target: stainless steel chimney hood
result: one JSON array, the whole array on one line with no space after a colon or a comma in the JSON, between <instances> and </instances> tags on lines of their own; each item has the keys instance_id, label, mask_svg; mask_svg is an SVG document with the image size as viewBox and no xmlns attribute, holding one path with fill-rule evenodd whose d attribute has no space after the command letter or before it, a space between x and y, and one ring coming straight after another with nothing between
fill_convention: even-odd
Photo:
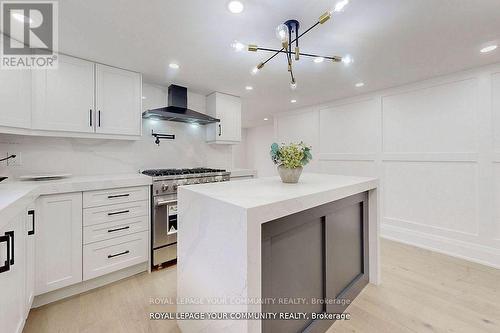
<instances>
[{"instance_id":1,"label":"stainless steel chimney hood","mask_svg":"<svg viewBox=\"0 0 500 333\"><path fill-rule=\"evenodd\" d=\"M143 114L143 118L148 118L188 123L194 123L204 125L211 123L221 122L220 120L199 112L187 108L187 88L175 85L170 85L168 89L168 106L160 108L145 111Z\"/></svg>"}]
</instances>

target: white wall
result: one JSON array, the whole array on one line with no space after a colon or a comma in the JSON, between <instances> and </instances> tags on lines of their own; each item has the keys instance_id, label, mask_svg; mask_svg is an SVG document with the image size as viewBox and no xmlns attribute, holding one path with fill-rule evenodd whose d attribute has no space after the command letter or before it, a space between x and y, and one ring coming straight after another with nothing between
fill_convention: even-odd
<instances>
[{"instance_id":1,"label":"white wall","mask_svg":"<svg viewBox=\"0 0 500 333\"><path fill-rule=\"evenodd\" d=\"M245 143L247 166L251 169L257 170L258 177L272 176L277 174L276 168L272 162L269 153L271 144L276 141L272 123L270 125L246 129L246 141Z\"/></svg>"},{"instance_id":2,"label":"white wall","mask_svg":"<svg viewBox=\"0 0 500 333\"><path fill-rule=\"evenodd\" d=\"M279 141L305 141L313 146L314 163L306 171L353 175L377 176L382 180L382 236L446 253L500 268L500 65L495 65L344 100L279 115L275 120L275 134ZM248 137L247 146L259 145L263 139L258 135ZM269 130L254 128L249 133ZM261 159L260 152L253 159Z\"/></svg>"},{"instance_id":3,"label":"white wall","mask_svg":"<svg viewBox=\"0 0 500 333\"><path fill-rule=\"evenodd\" d=\"M37 172L43 173L62 172L77 175L87 175L136 172L140 169L149 168L173 168L205 166L229 169L232 167L232 147L227 145L209 145L205 143L205 126L194 127L188 124L160 121L144 120L143 125L143 135L140 141L103 140L64 138L35 137L0 134L0 157L8 153L21 153L22 166L6 167L4 163L0 164L0 175L15 176ZM143 109L166 106L166 92L164 88L145 84L143 94L147 98L143 100ZM188 99L189 108L205 113L205 96L188 92ZM167 140L162 141L159 147L154 143L154 139L151 135L152 128L157 132L175 134L177 138L173 141Z\"/></svg>"}]
</instances>

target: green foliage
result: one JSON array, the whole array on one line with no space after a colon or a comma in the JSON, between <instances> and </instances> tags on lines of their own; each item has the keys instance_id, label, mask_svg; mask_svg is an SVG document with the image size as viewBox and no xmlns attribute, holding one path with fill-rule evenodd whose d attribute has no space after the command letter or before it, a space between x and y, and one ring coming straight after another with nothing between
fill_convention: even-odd
<instances>
[{"instance_id":1,"label":"green foliage","mask_svg":"<svg viewBox=\"0 0 500 333\"><path fill-rule=\"evenodd\" d=\"M296 143L278 145L277 143L272 143L270 153L272 161L277 165L282 166L288 168L297 168L303 166L307 164L312 160L311 147L306 145L302 142Z\"/></svg>"}]
</instances>

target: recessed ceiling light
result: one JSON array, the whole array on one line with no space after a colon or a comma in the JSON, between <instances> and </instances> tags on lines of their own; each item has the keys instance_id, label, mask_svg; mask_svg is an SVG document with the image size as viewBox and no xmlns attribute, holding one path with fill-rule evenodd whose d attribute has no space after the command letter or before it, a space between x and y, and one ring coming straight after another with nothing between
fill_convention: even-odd
<instances>
[{"instance_id":1,"label":"recessed ceiling light","mask_svg":"<svg viewBox=\"0 0 500 333\"><path fill-rule=\"evenodd\" d=\"M180 66L178 64L174 63L170 63L169 66L171 69L179 69Z\"/></svg>"},{"instance_id":2,"label":"recessed ceiling light","mask_svg":"<svg viewBox=\"0 0 500 333\"><path fill-rule=\"evenodd\" d=\"M314 62L317 63L322 63L325 59L322 57L316 57L315 59L314 57Z\"/></svg>"},{"instance_id":3,"label":"recessed ceiling light","mask_svg":"<svg viewBox=\"0 0 500 333\"><path fill-rule=\"evenodd\" d=\"M356 83L355 86L359 88L364 86L365 84L362 82L358 82L360 83Z\"/></svg>"},{"instance_id":4,"label":"recessed ceiling light","mask_svg":"<svg viewBox=\"0 0 500 333\"><path fill-rule=\"evenodd\" d=\"M338 2L337 2L335 6L333 11L335 12L339 12L343 11L344 7L348 5L349 4L349 0L342 0Z\"/></svg>"},{"instance_id":5,"label":"recessed ceiling light","mask_svg":"<svg viewBox=\"0 0 500 333\"><path fill-rule=\"evenodd\" d=\"M240 52L238 51L242 51L245 48L245 44L242 43L237 41L234 41L231 45L234 50Z\"/></svg>"},{"instance_id":6,"label":"recessed ceiling light","mask_svg":"<svg viewBox=\"0 0 500 333\"><path fill-rule=\"evenodd\" d=\"M241 13L244 9L244 5L239 1L230 1L227 6L230 12L236 14L237 14Z\"/></svg>"},{"instance_id":7,"label":"recessed ceiling light","mask_svg":"<svg viewBox=\"0 0 500 333\"><path fill-rule=\"evenodd\" d=\"M265 121L266 121L270 120L267 118L262 119Z\"/></svg>"},{"instance_id":8,"label":"recessed ceiling light","mask_svg":"<svg viewBox=\"0 0 500 333\"><path fill-rule=\"evenodd\" d=\"M349 55L345 55L347 56L342 57L342 63L346 66L348 66L354 62L353 58Z\"/></svg>"},{"instance_id":9,"label":"recessed ceiling light","mask_svg":"<svg viewBox=\"0 0 500 333\"><path fill-rule=\"evenodd\" d=\"M498 45L491 45L486 47L485 47L480 50L481 53L486 53L494 51L496 48L497 50Z\"/></svg>"},{"instance_id":10,"label":"recessed ceiling light","mask_svg":"<svg viewBox=\"0 0 500 333\"><path fill-rule=\"evenodd\" d=\"M296 103L298 101L294 99L293 99L289 101L292 103Z\"/></svg>"},{"instance_id":11,"label":"recessed ceiling light","mask_svg":"<svg viewBox=\"0 0 500 333\"><path fill-rule=\"evenodd\" d=\"M252 86L251 86L246 86L245 89L249 91L254 89L253 88Z\"/></svg>"},{"instance_id":12,"label":"recessed ceiling light","mask_svg":"<svg viewBox=\"0 0 500 333\"><path fill-rule=\"evenodd\" d=\"M146 96L142 96L142 99L145 100L146 98Z\"/></svg>"}]
</instances>

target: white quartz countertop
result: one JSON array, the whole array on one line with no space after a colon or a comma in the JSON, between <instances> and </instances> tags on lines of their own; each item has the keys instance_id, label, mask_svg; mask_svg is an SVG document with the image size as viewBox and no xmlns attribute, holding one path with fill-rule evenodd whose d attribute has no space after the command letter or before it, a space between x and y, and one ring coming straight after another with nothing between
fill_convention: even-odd
<instances>
[{"instance_id":1,"label":"white quartz countertop","mask_svg":"<svg viewBox=\"0 0 500 333\"><path fill-rule=\"evenodd\" d=\"M207 197L252 211L261 213L258 219L262 222L269 219L287 215L352 195L373 189L378 186L378 179L372 178L324 174L304 173L301 177L298 184L288 184L282 183L279 177L269 177L252 179L235 182L212 183L208 184L181 187L180 191L190 191ZM180 193L180 198L184 197Z\"/></svg>"},{"instance_id":2,"label":"white quartz countertop","mask_svg":"<svg viewBox=\"0 0 500 333\"><path fill-rule=\"evenodd\" d=\"M83 176L66 178L58 180L38 181L32 181L6 180L0 183L0 227L2 227L2 222L6 223L20 211L24 207L28 205L40 195L46 195L64 193L99 190L111 188L141 186L150 185L152 182L152 178L141 174L117 174L115 175Z\"/></svg>"},{"instance_id":3,"label":"white quartz countertop","mask_svg":"<svg viewBox=\"0 0 500 333\"><path fill-rule=\"evenodd\" d=\"M231 172L231 176L232 178L237 177L256 176L257 174L257 170L251 169L233 169L229 170Z\"/></svg>"}]
</instances>

